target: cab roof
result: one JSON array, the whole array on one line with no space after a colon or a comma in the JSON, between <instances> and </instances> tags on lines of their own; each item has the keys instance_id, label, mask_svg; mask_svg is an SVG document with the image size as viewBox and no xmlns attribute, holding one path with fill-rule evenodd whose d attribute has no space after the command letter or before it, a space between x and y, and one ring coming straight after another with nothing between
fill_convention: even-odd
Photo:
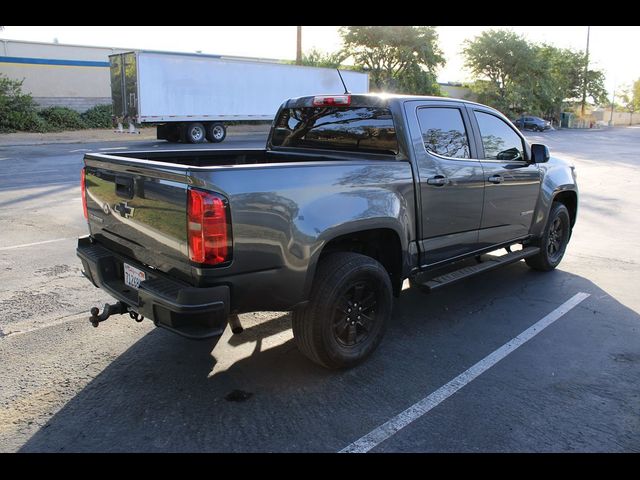
<instances>
[{"instance_id":1,"label":"cab roof","mask_svg":"<svg viewBox=\"0 0 640 480\"><path fill-rule=\"evenodd\" d=\"M425 101L430 100L442 102L448 102L463 103L473 105L486 106L478 103L462 99L433 96L409 95L400 94L384 93L352 94L337 93L333 94L321 94L310 96L305 96L289 99L284 104L284 108L293 108L314 107L314 98L328 96L341 97L347 95L351 97L350 105L359 107L374 106L387 106L393 102L398 101L403 101L420 100Z\"/></svg>"}]
</instances>

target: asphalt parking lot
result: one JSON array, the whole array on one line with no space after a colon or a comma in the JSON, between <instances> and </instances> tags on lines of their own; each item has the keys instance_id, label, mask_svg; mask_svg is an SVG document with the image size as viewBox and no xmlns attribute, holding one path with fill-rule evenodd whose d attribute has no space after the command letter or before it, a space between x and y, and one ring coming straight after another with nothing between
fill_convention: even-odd
<instances>
[{"instance_id":1,"label":"asphalt parking lot","mask_svg":"<svg viewBox=\"0 0 640 480\"><path fill-rule=\"evenodd\" d=\"M289 314L260 312L241 315L246 332L236 337L228 331L217 341L193 342L125 317L115 317L94 330L87 320L89 308L111 300L82 277L75 251L76 237L87 233L80 200L79 175L84 151L112 151L171 147L155 140L0 147L0 452L172 451L241 452L335 452L343 450L385 452L640 452L640 261L634 256L640 243L640 127L579 131L525 132L530 141L549 145L552 154L575 162L581 194L578 221L564 261L551 273L531 272L523 261L427 295L408 288L395 303L393 320L379 349L365 364L345 372L331 372L316 366L298 352L292 340ZM240 148L263 145L265 136L260 134L231 137L213 148Z\"/></svg>"}]
</instances>

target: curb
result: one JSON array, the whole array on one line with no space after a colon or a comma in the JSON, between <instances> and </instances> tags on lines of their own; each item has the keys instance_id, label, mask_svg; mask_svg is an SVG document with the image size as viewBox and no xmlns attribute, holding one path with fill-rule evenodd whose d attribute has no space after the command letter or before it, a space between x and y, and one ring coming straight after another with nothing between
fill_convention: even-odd
<instances>
[{"instance_id":1,"label":"curb","mask_svg":"<svg viewBox=\"0 0 640 480\"><path fill-rule=\"evenodd\" d=\"M121 138L115 138L111 139L92 139L70 140L72 139L55 141L47 140L26 141L23 143L3 143L0 140L0 148L8 147L25 146L47 145L54 144L85 144L90 143L113 142L121 141ZM228 132L227 137L259 135L268 135L269 129L264 131L246 132ZM141 138L134 138L134 134L126 134L127 135L131 135L130 140L125 140L125 142L134 141L156 141L155 136L152 138L139 137ZM125 135L123 134L117 134L120 135Z\"/></svg>"}]
</instances>

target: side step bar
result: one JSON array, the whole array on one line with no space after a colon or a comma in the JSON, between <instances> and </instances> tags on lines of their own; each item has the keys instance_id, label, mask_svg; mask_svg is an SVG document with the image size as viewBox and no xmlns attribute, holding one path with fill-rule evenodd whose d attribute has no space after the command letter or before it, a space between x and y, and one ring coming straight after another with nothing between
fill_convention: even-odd
<instances>
[{"instance_id":1,"label":"side step bar","mask_svg":"<svg viewBox=\"0 0 640 480\"><path fill-rule=\"evenodd\" d=\"M490 258L476 265L466 267L421 282L419 277L424 274L418 273L413 280L422 290L428 291L432 291L478 274L509 264L514 263L525 258L538 254L541 248L537 247L528 247L518 251L512 252L499 257Z\"/></svg>"}]
</instances>

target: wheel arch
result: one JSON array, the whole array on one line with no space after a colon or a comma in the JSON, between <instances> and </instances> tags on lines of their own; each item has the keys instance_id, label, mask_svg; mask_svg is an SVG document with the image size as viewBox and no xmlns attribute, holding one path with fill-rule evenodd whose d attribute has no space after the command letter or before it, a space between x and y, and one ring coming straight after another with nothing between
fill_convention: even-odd
<instances>
[{"instance_id":1,"label":"wheel arch","mask_svg":"<svg viewBox=\"0 0 640 480\"><path fill-rule=\"evenodd\" d=\"M394 295L398 296L401 290L405 267L407 246L402 243L400 233L397 229L389 226L379 228L357 229L346 232L341 232L327 239L321 249L312 258L308 267L304 291L305 299L309 297L319 262L328 255L335 252L356 252L370 257L380 262L390 276Z\"/></svg>"},{"instance_id":2,"label":"wheel arch","mask_svg":"<svg viewBox=\"0 0 640 480\"><path fill-rule=\"evenodd\" d=\"M578 200L577 193L572 190L565 190L556 193L552 199L552 203L557 202L562 203L566 207L569 212L571 223L572 229L575 224L577 217Z\"/></svg>"}]
</instances>

